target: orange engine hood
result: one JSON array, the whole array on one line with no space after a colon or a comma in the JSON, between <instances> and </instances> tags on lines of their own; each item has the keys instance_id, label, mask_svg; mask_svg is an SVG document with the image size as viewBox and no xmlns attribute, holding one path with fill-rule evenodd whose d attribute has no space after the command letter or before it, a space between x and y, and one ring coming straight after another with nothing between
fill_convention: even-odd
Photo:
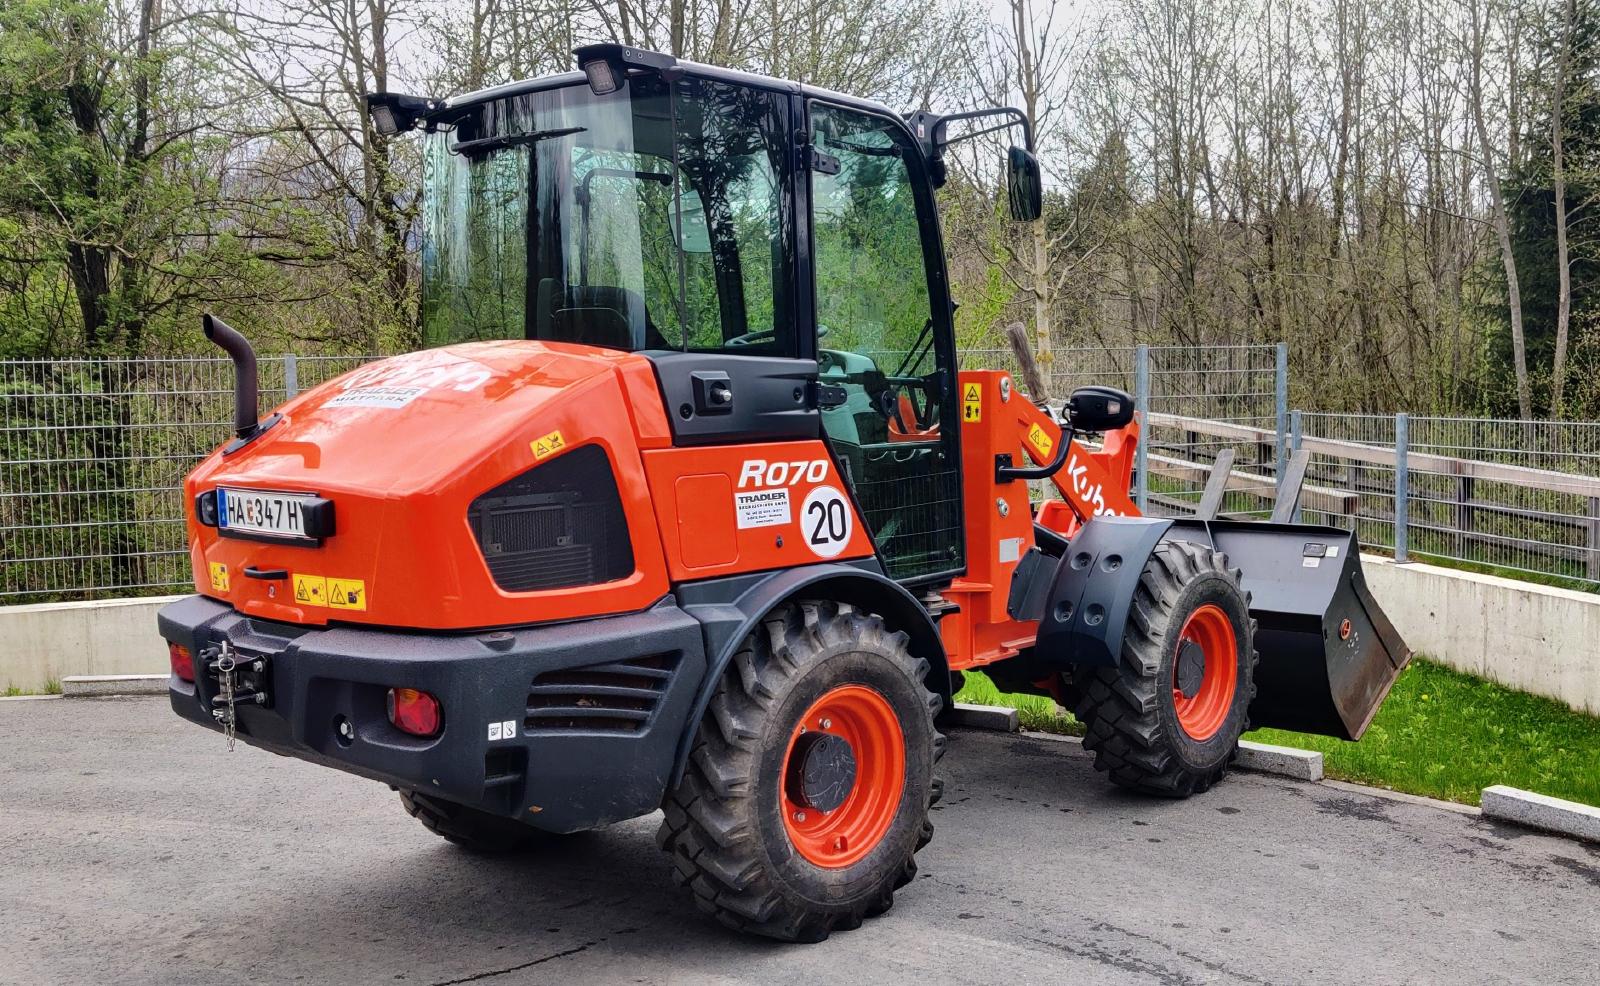
<instances>
[{"instance_id":1,"label":"orange engine hood","mask_svg":"<svg viewBox=\"0 0 1600 986\"><path fill-rule=\"evenodd\" d=\"M252 443L230 456L214 451L186 480L191 548L198 589L250 615L299 623L352 622L428 628L474 628L627 610L647 606L668 589L639 451L671 444L660 393L648 360L636 355L569 345L507 341L466 344L402 355L360 367L279 407L283 419ZM503 593L493 582L467 521L467 508L476 496L568 450L590 444L603 446L616 473L637 565L632 577L602 585L522 593ZM218 486L311 493L334 500L336 533L318 546L282 545L221 535L194 517L194 496ZM360 605L335 608L311 603L297 576L361 586ZM245 569L290 572L288 580L247 577Z\"/></svg>"}]
</instances>

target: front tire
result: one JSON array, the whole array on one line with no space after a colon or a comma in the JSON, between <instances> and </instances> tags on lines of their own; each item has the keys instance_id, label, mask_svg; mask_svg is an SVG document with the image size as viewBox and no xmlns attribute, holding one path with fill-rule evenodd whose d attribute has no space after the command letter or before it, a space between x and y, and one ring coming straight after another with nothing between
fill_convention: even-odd
<instances>
[{"instance_id":1,"label":"front tire","mask_svg":"<svg viewBox=\"0 0 1600 986\"><path fill-rule=\"evenodd\" d=\"M1239 587L1240 573L1219 550L1190 542L1159 543L1142 572L1131 604L1118 666L1080 669L1073 679L1081 694L1075 712L1087 727L1083 746L1095 755L1094 765L1120 786L1159 796L1184 797L1207 790L1224 775L1248 724L1247 709L1255 693L1253 674L1257 662L1248 597Z\"/></svg>"},{"instance_id":2,"label":"front tire","mask_svg":"<svg viewBox=\"0 0 1600 986\"><path fill-rule=\"evenodd\" d=\"M878 616L832 601L805 602L777 609L742 645L706 710L682 782L667 796L657 843L673 857L675 881L691 891L698 908L731 928L789 941L816 942L891 908L895 891L916 874L914 855L932 836L927 811L938 795L932 771L944 745L932 722L941 701L924 686L928 663L910 656L906 634L890 631Z\"/></svg>"}]
</instances>

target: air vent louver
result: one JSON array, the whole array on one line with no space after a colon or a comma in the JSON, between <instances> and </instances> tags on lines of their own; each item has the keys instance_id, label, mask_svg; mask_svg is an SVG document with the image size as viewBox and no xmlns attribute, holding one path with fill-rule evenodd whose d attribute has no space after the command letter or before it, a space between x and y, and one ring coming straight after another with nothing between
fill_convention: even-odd
<instances>
[{"instance_id":1,"label":"air vent louver","mask_svg":"<svg viewBox=\"0 0 1600 986\"><path fill-rule=\"evenodd\" d=\"M638 732L644 728L653 715L678 664L679 653L636 658L542 673L533 680L528 698L525 731L529 733L564 731Z\"/></svg>"}]
</instances>

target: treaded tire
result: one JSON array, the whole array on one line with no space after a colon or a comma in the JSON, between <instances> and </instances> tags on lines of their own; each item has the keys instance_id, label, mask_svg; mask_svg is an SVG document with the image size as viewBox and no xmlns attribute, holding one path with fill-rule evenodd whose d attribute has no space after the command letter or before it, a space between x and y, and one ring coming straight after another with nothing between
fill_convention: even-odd
<instances>
[{"instance_id":1,"label":"treaded tire","mask_svg":"<svg viewBox=\"0 0 1600 986\"><path fill-rule=\"evenodd\" d=\"M532 848L559 836L522 823L453 802L402 789L397 789L402 805L408 813L437 835L470 851L483 854L505 854Z\"/></svg>"},{"instance_id":2,"label":"treaded tire","mask_svg":"<svg viewBox=\"0 0 1600 986\"><path fill-rule=\"evenodd\" d=\"M1225 554L1203 545L1180 541L1159 543L1141 574L1129 612L1118 667L1079 668L1073 680L1082 693L1074 712L1087 725L1083 746L1094 754L1094 766L1120 786L1159 796L1184 797L1206 790L1223 777L1235 754L1240 734L1248 728L1248 705L1255 695L1253 676L1258 658L1253 641L1255 624L1249 615L1249 596L1239 588L1240 570L1231 567ZM1223 609L1235 634L1237 677L1231 703L1221 727L1204 741L1196 741L1180 725L1172 692L1180 633L1191 613L1209 604Z\"/></svg>"},{"instance_id":3,"label":"treaded tire","mask_svg":"<svg viewBox=\"0 0 1600 986\"><path fill-rule=\"evenodd\" d=\"M696 907L728 927L781 940L817 942L890 909L894 891L912 881L917 871L914 854L932 839L928 812L942 791L932 772L945 744L932 722L942 700L923 685L929 662L909 655L907 634L889 630L880 617L834 601L805 601L777 609L740 645L701 722L683 779L666 797L657 845L672 855L675 882L691 891ZM840 868L820 867L806 859L793 843L784 825L783 766L801 716L821 695L845 685L863 685L877 692L894 709L905 744L904 784L887 831L862 859Z\"/></svg>"}]
</instances>

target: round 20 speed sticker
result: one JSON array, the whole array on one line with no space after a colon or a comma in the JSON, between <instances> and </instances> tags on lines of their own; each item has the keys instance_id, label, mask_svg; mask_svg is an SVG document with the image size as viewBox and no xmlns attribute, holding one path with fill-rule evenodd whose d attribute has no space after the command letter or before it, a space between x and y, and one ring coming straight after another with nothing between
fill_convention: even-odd
<instances>
[{"instance_id":1,"label":"round 20 speed sticker","mask_svg":"<svg viewBox=\"0 0 1600 986\"><path fill-rule=\"evenodd\" d=\"M843 552L851 539L853 531L853 512L848 500L838 489L826 484L812 489L803 502L799 517L803 538L808 548L820 558L833 558Z\"/></svg>"}]
</instances>

